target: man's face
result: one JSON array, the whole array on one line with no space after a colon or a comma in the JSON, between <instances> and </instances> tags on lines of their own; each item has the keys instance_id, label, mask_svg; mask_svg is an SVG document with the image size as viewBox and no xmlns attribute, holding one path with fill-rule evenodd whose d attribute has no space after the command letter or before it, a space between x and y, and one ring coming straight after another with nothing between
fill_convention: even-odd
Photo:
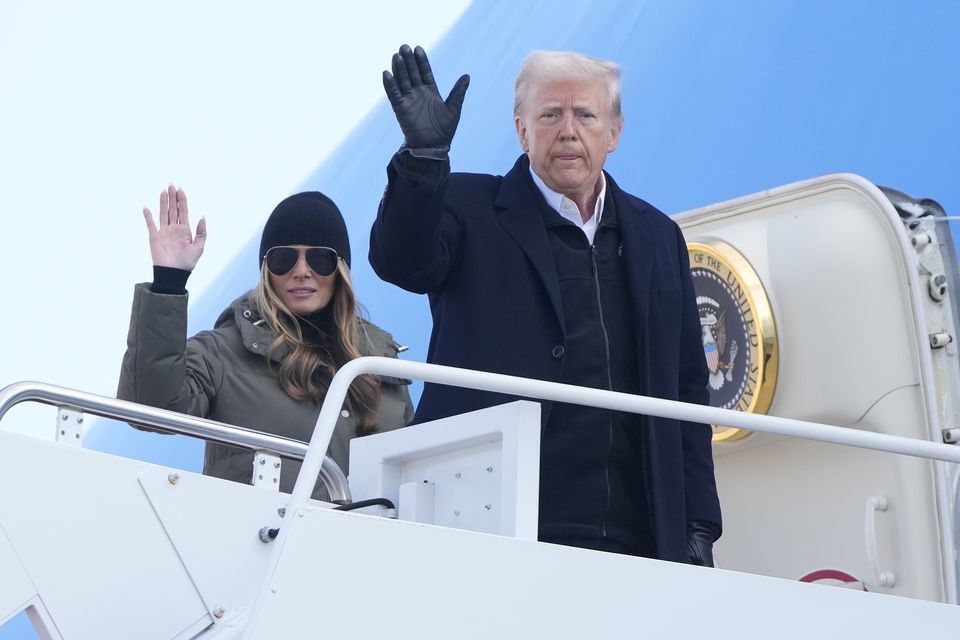
<instances>
[{"instance_id":1,"label":"man's face","mask_svg":"<svg viewBox=\"0 0 960 640\"><path fill-rule=\"evenodd\" d=\"M523 113L514 119L521 146L528 155L532 168L550 189L576 200L593 194L608 154L616 149L622 125L609 114L609 97L605 86L601 81L576 80L550 82L531 87L523 105Z\"/></svg>"}]
</instances>

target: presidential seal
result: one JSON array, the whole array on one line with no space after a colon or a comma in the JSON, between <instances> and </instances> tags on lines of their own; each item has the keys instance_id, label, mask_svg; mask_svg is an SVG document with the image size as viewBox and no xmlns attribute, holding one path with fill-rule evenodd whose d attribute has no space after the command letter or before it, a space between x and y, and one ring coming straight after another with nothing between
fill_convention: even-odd
<instances>
[{"instance_id":1,"label":"presidential seal","mask_svg":"<svg viewBox=\"0 0 960 640\"><path fill-rule=\"evenodd\" d=\"M758 276L741 254L727 244L719 241L691 242L687 244L701 327L702 342L709 373L710 406L764 414L770 406L776 382L778 353L774 321L766 294ZM714 425L714 441L733 441L749 435L750 431Z\"/></svg>"}]
</instances>

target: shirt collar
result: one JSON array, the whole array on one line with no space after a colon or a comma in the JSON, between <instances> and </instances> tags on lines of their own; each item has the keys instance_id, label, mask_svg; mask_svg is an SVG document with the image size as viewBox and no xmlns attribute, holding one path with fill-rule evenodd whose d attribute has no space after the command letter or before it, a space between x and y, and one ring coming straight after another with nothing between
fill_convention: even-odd
<instances>
[{"instance_id":1,"label":"shirt collar","mask_svg":"<svg viewBox=\"0 0 960 640\"><path fill-rule=\"evenodd\" d=\"M601 220L606 192L606 182L604 172L600 173L601 189L597 199L593 216L584 224L580 215L579 209L574 201L564 195L551 190L536 173L530 164L529 170L534 183L539 189L549 206L565 218L582 228L586 224L590 224L594 229L598 226Z\"/></svg>"}]
</instances>

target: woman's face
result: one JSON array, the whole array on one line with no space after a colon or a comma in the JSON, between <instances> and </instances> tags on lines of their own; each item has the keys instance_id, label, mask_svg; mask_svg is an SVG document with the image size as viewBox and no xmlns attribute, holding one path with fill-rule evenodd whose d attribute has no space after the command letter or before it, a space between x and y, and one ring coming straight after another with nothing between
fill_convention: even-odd
<instances>
[{"instance_id":1,"label":"woman's face","mask_svg":"<svg viewBox=\"0 0 960 640\"><path fill-rule=\"evenodd\" d=\"M300 250L300 256L295 266L286 274L278 276L268 271L269 283L289 311L300 316L308 316L326 308L332 299L336 286L338 276L336 272L328 276L319 276L308 266L304 252L308 245L289 245Z\"/></svg>"}]
</instances>

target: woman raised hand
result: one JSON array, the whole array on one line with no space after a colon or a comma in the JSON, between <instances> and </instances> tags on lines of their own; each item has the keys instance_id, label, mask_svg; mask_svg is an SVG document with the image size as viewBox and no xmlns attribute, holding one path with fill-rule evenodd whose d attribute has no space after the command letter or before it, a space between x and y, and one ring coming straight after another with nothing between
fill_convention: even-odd
<instances>
[{"instance_id":1,"label":"woman raised hand","mask_svg":"<svg viewBox=\"0 0 960 640\"><path fill-rule=\"evenodd\" d=\"M159 221L155 223L151 211L144 206L143 213L148 229L152 261L154 266L178 268L187 271L192 271L202 255L207 234L205 218L201 218L197 226L195 236L192 232L189 220L187 199L183 190L175 188L172 184L160 194L159 209Z\"/></svg>"}]
</instances>

